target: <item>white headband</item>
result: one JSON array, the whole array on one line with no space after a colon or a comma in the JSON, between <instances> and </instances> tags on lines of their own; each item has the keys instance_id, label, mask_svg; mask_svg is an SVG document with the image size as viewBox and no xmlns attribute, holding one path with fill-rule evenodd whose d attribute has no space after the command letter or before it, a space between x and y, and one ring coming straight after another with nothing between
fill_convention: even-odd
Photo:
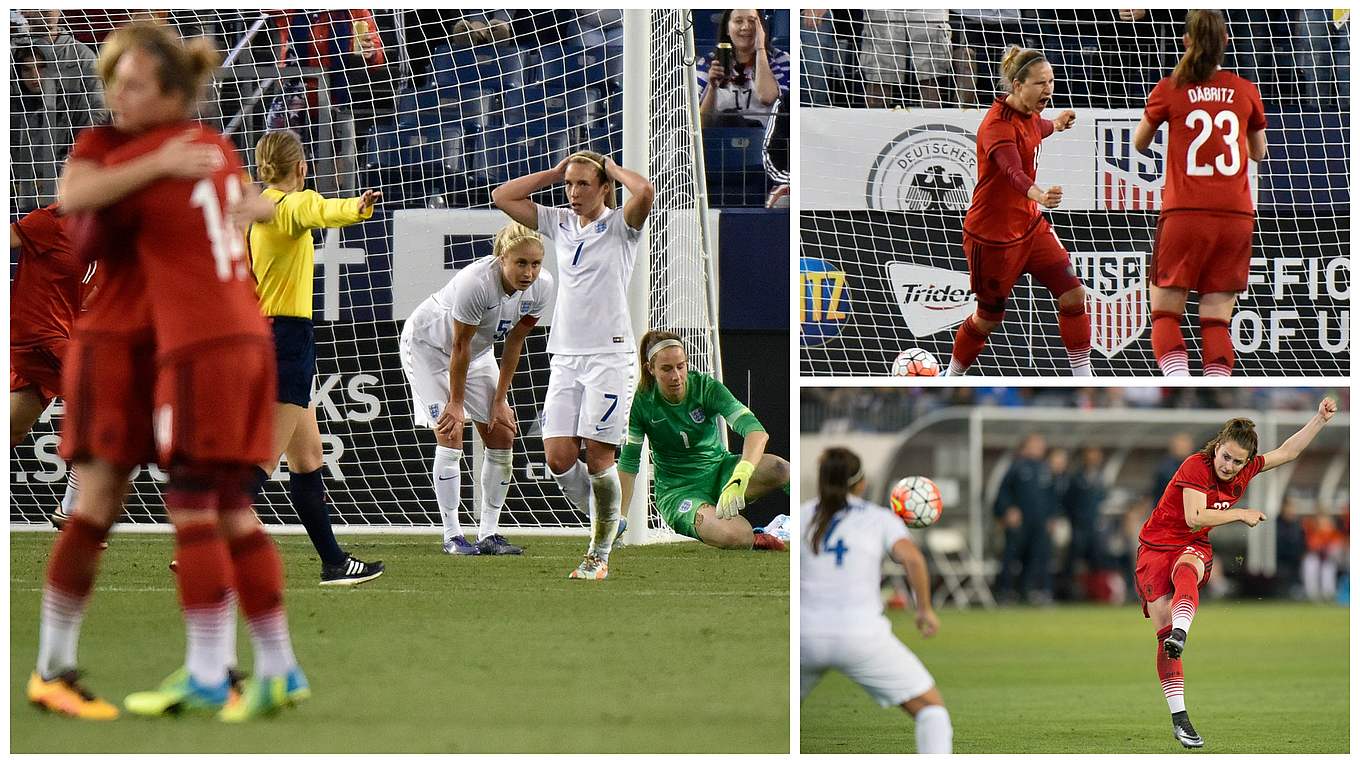
<instances>
[{"instance_id":1,"label":"white headband","mask_svg":"<svg viewBox=\"0 0 1360 760\"><path fill-rule=\"evenodd\" d=\"M673 339L665 339L653 345L647 352L647 361L650 362L658 352L667 348L674 347L684 348L680 341Z\"/></svg>"}]
</instances>

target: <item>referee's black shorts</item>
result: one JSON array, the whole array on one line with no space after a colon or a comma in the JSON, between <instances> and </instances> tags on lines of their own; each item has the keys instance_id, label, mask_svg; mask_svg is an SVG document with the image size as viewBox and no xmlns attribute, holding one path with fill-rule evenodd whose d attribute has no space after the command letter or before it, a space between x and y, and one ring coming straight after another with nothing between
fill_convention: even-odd
<instances>
[{"instance_id":1,"label":"referee's black shorts","mask_svg":"<svg viewBox=\"0 0 1360 760\"><path fill-rule=\"evenodd\" d=\"M313 322L308 318L278 316L269 318L273 334L277 365L277 398L280 403L293 404L305 408L310 405L311 392L316 362L316 352Z\"/></svg>"}]
</instances>

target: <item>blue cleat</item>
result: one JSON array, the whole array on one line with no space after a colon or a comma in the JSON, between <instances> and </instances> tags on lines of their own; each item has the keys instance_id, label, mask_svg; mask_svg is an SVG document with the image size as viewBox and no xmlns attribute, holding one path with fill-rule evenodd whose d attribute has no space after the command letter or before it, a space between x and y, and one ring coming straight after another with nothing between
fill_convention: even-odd
<instances>
[{"instance_id":1,"label":"blue cleat","mask_svg":"<svg viewBox=\"0 0 1360 760\"><path fill-rule=\"evenodd\" d=\"M147 717L158 717L191 713L214 713L226 706L230 695L230 680L226 677L219 685L207 686L198 683L182 668L165 679L156 690L132 693L125 698L124 707L129 713Z\"/></svg>"},{"instance_id":2,"label":"blue cleat","mask_svg":"<svg viewBox=\"0 0 1360 760\"><path fill-rule=\"evenodd\" d=\"M452 555L475 556L481 553L477 545L470 543L467 539L459 535L450 540L443 541L442 549L444 554Z\"/></svg>"},{"instance_id":3,"label":"blue cleat","mask_svg":"<svg viewBox=\"0 0 1360 760\"><path fill-rule=\"evenodd\" d=\"M523 555L523 548L510 543L505 537L499 534L494 534L480 540L475 544L476 553L484 556L493 555Z\"/></svg>"}]
</instances>

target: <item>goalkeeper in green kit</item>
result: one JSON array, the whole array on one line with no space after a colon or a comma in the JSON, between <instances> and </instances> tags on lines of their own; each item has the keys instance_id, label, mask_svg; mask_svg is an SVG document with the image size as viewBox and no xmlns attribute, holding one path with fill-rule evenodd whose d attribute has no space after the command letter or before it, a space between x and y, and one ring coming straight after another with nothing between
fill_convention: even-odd
<instances>
[{"instance_id":1,"label":"goalkeeper in green kit","mask_svg":"<svg viewBox=\"0 0 1360 760\"><path fill-rule=\"evenodd\" d=\"M787 491L790 467L785 459L763 452L769 437L753 413L718 380L688 368L687 354L678 334L654 329L643 336L640 345L641 380L631 408L627 437L619 463L623 505L630 503L644 438L650 439L656 504L667 524L678 533L719 548L787 550L785 543L776 534L788 520L782 515L759 533L740 512L746 504L778 488ZM719 437L719 415L745 440L741 455L729 453Z\"/></svg>"}]
</instances>

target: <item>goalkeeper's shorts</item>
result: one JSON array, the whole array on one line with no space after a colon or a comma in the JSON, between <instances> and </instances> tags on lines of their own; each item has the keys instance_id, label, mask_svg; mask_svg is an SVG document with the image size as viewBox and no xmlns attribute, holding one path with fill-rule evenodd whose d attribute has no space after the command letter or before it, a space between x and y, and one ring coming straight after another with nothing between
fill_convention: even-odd
<instances>
[{"instance_id":1,"label":"goalkeeper's shorts","mask_svg":"<svg viewBox=\"0 0 1360 760\"><path fill-rule=\"evenodd\" d=\"M665 521L676 533L696 539L700 538L694 526L695 516L703 505L715 506L723 488L731 476L737 464L741 459L740 455L729 453L709 477L693 479L672 484L658 482L656 490L657 509Z\"/></svg>"}]
</instances>

